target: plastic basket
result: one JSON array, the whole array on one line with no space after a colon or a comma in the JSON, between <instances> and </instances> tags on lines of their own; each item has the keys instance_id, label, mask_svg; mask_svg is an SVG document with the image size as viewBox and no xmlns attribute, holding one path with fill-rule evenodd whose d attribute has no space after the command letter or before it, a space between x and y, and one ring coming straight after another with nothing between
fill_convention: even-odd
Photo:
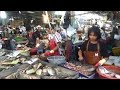
<instances>
[{"instance_id":1,"label":"plastic basket","mask_svg":"<svg viewBox=\"0 0 120 90\"><path fill-rule=\"evenodd\" d=\"M120 47L116 47L112 48L112 53L116 56L120 56Z\"/></svg>"},{"instance_id":2,"label":"plastic basket","mask_svg":"<svg viewBox=\"0 0 120 90\"><path fill-rule=\"evenodd\" d=\"M105 68L112 71L113 72L118 73L116 74L120 74L120 67L115 66L111 65L112 66L102 66ZM118 78L110 77L109 77L103 74L98 70L100 69L98 69L96 70L100 79L116 79Z\"/></svg>"},{"instance_id":3,"label":"plastic basket","mask_svg":"<svg viewBox=\"0 0 120 90\"><path fill-rule=\"evenodd\" d=\"M51 56L46 59L50 62L49 63L53 64L58 65L65 63L66 63L65 57L63 56Z\"/></svg>"}]
</instances>

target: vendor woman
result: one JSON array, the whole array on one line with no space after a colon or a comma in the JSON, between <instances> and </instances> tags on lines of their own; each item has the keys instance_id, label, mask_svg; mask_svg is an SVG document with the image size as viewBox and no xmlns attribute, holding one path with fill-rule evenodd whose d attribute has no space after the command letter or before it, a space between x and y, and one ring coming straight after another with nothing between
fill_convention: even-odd
<instances>
[{"instance_id":1,"label":"vendor woman","mask_svg":"<svg viewBox=\"0 0 120 90\"><path fill-rule=\"evenodd\" d=\"M49 41L48 46L50 50L51 51L48 51L41 55L42 57L55 56L60 55L59 49L59 45L60 45L62 39L60 34L55 30L51 29L48 29L48 39Z\"/></svg>"},{"instance_id":2,"label":"vendor woman","mask_svg":"<svg viewBox=\"0 0 120 90\"><path fill-rule=\"evenodd\" d=\"M106 61L109 55L108 56L107 48L105 44L103 44L99 41L101 37L100 31L98 27L91 27L88 32L88 37L89 39L85 42L83 44L78 52L79 58L80 61L85 60L85 63L88 64L94 65L98 63L100 65L104 64Z\"/></svg>"},{"instance_id":3,"label":"vendor woman","mask_svg":"<svg viewBox=\"0 0 120 90\"><path fill-rule=\"evenodd\" d=\"M26 46L31 48L30 51L30 55L36 55L37 54L38 46L39 48L39 43L41 36L40 29L38 29L34 32L31 30L29 31L28 36L28 43L27 41Z\"/></svg>"}]
</instances>

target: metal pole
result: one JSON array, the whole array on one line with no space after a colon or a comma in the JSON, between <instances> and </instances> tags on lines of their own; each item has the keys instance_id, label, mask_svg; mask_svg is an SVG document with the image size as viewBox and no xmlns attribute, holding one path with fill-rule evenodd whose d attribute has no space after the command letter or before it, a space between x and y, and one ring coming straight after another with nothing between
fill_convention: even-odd
<instances>
[{"instance_id":1,"label":"metal pole","mask_svg":"<svg viewBox=\"0 0 120 90\"><path fill-rule=\"evenodd\" d=\"M51 30L51 26L49 18L48 13L46 10L45 13L48 19L48 23Z\"/></svg>"}]
</instances>

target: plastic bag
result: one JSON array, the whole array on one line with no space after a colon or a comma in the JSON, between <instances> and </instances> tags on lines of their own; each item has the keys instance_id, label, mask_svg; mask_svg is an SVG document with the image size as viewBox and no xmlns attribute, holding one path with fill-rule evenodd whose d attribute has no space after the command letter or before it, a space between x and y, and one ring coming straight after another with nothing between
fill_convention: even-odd
<instances>
[{"instance_id":1,"label":"plastic bag","mask_svg":"<svg viewBox=\"0 0 120 90\"><path fill-rule=\"evenodd\" d=\"M120 40L120 35L116 35L115 33L114 37L115 38L113 39Z\"/></svg>"},{"instance_id":2,"label":"plastic bag","mask_svg":"<svg viewBox=\"0 0 120 90\"><path fill-rule=\"evenodd\" d=\"M0 42L0 49L2 49L2 44Z\"/></svg>"},{"instance_id":3,"label":"plastic bag","mask_svg":"<svg viewBox=\"0 0 120 90\"><path fill-rule=\"evenodd\" d=\"M72 35L73 34L76 32L74 28L70 25L69 26L67 29L67 34L70 38Z\"/></svg>"},{"instance_id":4,"label":"plastic bag","mask_svg":"<svg viewBox=\"0 0 120 90\"><path fill-rule=\"evenodd\" d=\"M72 18L71 21L71 26L75 29L80 27L79 22L74 18Z\"/></svg>"}]
</instances>

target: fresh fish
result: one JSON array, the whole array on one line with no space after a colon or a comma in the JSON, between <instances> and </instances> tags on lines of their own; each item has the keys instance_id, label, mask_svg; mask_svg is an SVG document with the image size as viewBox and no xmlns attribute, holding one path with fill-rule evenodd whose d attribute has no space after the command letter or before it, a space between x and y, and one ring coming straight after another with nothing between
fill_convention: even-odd
<instances>
[{"instance_id":1,"label":"fresh fish","mask_svg":"<svg viewBox=\"0 0 120 90\"><path fill-rule=\"evenodd\" d=\"M42 73L42 69L38 69L36 72L36 74L40 76Z\"/></svg>"},{"instance_id":2,"label":"fresh fish","mask_svg":"<svg viewBox=\"0 0 120 90\"><path fill-rule=\"evenodd\" d=\"M38 64L33 65L33 68L37 70L38 69L43 65L40 63Z\"/></svg>"},{"instance_id":3,"label":"fresh fish","mask_svg":"<svg viewBox=\"0 0 120 90\"><path fill-rule=\"evenodd\" d=\"M26 73L26 74L30 74L35 73L35 70L33 69L29 69L31 70L27 70Z\"/></svg>"},{"instance_id":4,"label":"fresh fish","mask_svg":"<svg viewBox=\"0 0 120 90\"><path fill-rule=\"evenodd\" d=\"M120 79L120 75L116 74L115 77L119 79Z\"/></svg>"},{"instance_id":5,"label":"fresh fish","mask_svg":"<svg viewBox=\"0 0 120 90\"><path fill-rule=\"evenodd\" d=\"M43 75L48 75L48 70L45 68L44 67L42 71Z\"/></svg>"},{"instance_id":6,"label":"fresh fish","mask_svg":"<svg viewBox=\"0 0 120 90\"><path fill-rule=\"evenodd\" d=\"M101 66L100 66L98 67L100 72L104 74L106 74L111 73L103 67Z\"/></svg>"},{"instance_id":7,"label":"fresh fish","mask_svg":"<svg viewBox=\"0 0 120 90\"><path fill-rule=\"evenodd\" d=\"M37 67L38 70L42 65L40 62Z\"/></svg>"},{"instance_id":8,"label":"fresh fish","mask_svg":"<svg viewBox=\"0 0 120 90\"><path fill-rule=\"evenodd\" d=\"M50 75L55 75L56 73L54 69L53 71L53 69L49 67L47 70Z\"/></svg>"}]
</instances>

